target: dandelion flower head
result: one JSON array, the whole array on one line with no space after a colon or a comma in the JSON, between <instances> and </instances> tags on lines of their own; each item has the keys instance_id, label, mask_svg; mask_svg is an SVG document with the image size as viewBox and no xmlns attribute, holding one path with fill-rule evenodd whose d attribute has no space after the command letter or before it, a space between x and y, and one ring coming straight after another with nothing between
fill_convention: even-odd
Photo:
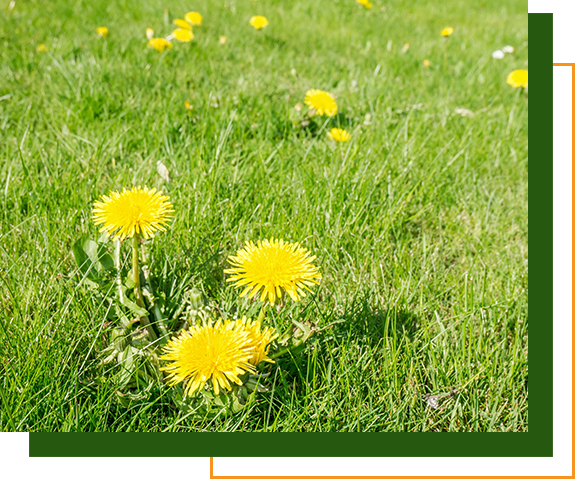
<instances>
[{"instance_id":1,"label":"dandelion flower head","mask_svg":"<svg viewBox=\"0 0 583 487\"><path fill-rule=\"evenodd\" d=\"M48 49L45 44L40 44L38 47L38 52L48 52Z\"/></svg>"},{"instance_id":2,"label":"dandelion flower head","mask_svg":"<svg viewBox=\"0 0 583 487\"><path fill-rule=\"evenodd\" d=\"M524 87L528 87L528 71L523 69L518 69L520 70L515 70L511 72L508 76L506 81L510 85L515 88Z\"/></svg>"},{"instance_id":3,"label":"dandelion flower head","mask_svg":"<svg viewBox=\"0 0 583 487\"><path fill-rule=\"evenodd\" d=\"M372 8L373 5L372 4L369 0L357 0L357 2L365 8L368 9Z\"/></svg>"},{"instance_id":4,"label":"dandelion flower head","mask_svg":"<svg viewBox=\"0 0 583 487\"><path fill-rule=\"evenodd\" d=\"M99 37L106 38L108 35L108 28L106 27L101 27L97 28L97 33Z\"/></svg>"},{"instance_id":5,"label":"dandelion flower head","mask_svg":"<svg viewBox=\"0 0 583 487\"><path fill-rule=\"evenodd\" d=\"M101 201L94 202L93 215L93 222L98 225L103 225L101 232L107 232L109 236L114 233L113 240L123 239L137 235L143 238L151 238L157 230L164 231L166 226L174 211L168 196L162 194L154 189L135 187L130 190L124 188L121 193L113 191L107 196L101 196Z\"/></svg>"},{"instance_id":6,"label":"dandelion flower head","mask_svg":"<svg viewBox=\"0 0 583 487\"><path fill-rule=\"evenodd\" d=\"M219 38L219 44L223 45L226 44L227 40L228 40L227 36L221 35Z\"/></svg>"},{"instance_id":7,"label":"dandelion flower head","mask_svg":"<svg viewBox=\"0 0 583 487\"><path fill-rule=\"evenodd\" d=\"M173 34L174 38L181 42L189 42L194 39L194 36L191 30L179 28L180 29L175 29L172 34Z\"/></svg>"},{"instance_id":8,"label":"dandelion flower head","mask_svg":"<svg viewBox=\"0 0 583 487\"><path fill-rule=\"evenodd\" d=\"M201 14L197 12L191 11L193 12L189 12L185 15L185 19L190 25L194 25L197 26L201 25L203 18Z\"/></svg>"},{"instance_id":9,"label":"dandelion flower head","mask_svg":"<svg viewBox=\"0 0 583 487\"><path fill-rule=\"evenodd\" d=\"M170 373L170 386L186 381L186 387L188 395L192 395L203 388L207 381L211 381L215 394L219 394L220 389L231 390L232 383L243 385L239 376L247 372L254 372L255 368L250 362L254 356L254 344L251 336L242 320L230 321L218 320L215 324L209 323L183 330L164 347L165 354L159 358L170 363L160 369Z\"/></svg>"},{"instance_id":10,"label":"dandelion flower head","mask_svg":"<svg viewBox=\"0 0 583 487\"><path fill-rule=\"evenodd\" d=\"M257 365L264 361L273 363L268 354L270 345L278 336L274 328L268 327L262 329L259 323L244 317L233 321L218 320L215 324L209 323L192 327L188 330L184 330L164 347L165 354L160 359L171 363L161 368L170 374L169 383L173 385L186 381L187 394L192 395L203 388L209 380L216 395L222 390L231 390L233 384L243 385L240 376L248 372L254 373Z\"/></svg>"},{"instance_id":11,"label":"dandelion flower head","mask_svg":"<svg viewBox=\"0 0 583 487\"><path fill-rule=\"evenodd\" d=\"M499 60L504 58L505 56L504 52L500 50L497 50L492 53L492 57Z\"/></svg>"},{"instance_id":12,"label":"dandelion flower head","mask_svg":"<svg viewBox=\"0 0 583 487\"><path fill-rule=\"evenodd\" d=\"M318 115L326 114L328 116L334 116L337 112L337 105L333 96L328 92L320 90L311 89L306 92L304 103L317 112Z\"/></svg>"},{"instance_id":13,"label":"dandelion flower head","mask_svg":"<svg viewBox=\"0 0 583 487\"><path fill-rule=\"evenodd\" d=\"M262 302L268 299L272 306L278 298L282 298L282 289L295 301L306 296L305 291L313 292L308 288L320 283L321 275L312 263L316 256L310 256L309 252L297 243L289 243L279 239L263 240L257 243L247 242L243 248L238 250L236 256L227 258L232 266L224 272L233 276L227 279L236 288L243 287L242 295L252 297L260 292L259 298Z\"/></svg>"},{"instance_id":14,"label":"dandelion flower head","mask_svg":"<svg viewBox=\"0 0 583 487\"><path fill-rule=\"evenodd\" d=\"M153 39L154 35L154 30L151 28L147 28L146 31L146 36L148 40L149 40Z\"/></svg>"},{"instance_id":15,"label":"dandelion flower head","mask_svg":"<svg viewBox=\"0 0 583 487\"><path fill-rule=\"evenodd\" d=\"M176 19L172 21L175 25L182 29L190 30L192 29L191 24L184 20L180 19Z\"/></svg>"},{"instance_id":16,"label":"dandelion flower head","mask_svg":"<svg viewBox=\"0 0 583 487\"><path fill-rule=\"evenodd\" d=\"M250 344L251 344L252 357L250 360L251 365L256 366L265 361L266 362L274 363L274 361L268 357L270 344L279 336L274 328L270 327L262 327L258 321L251 321L251 319L243 317L241 320L243 322L251 340Z\"/></svg>"},{"instance_id":17,"label":"dandelion flower head","mask_svg":"<svg viewBox=\"0 0 583 487\"><path fill-rule=\"evenodd\" d=\"M259 30L266 27L269 23L266 17L262 16L252 16L249 22L255 29Z\"/></svg>"},{"instance_id":18,"label":"dandelion flower head","mask_svg":"<svg viewBox=\"0 0 583 487\"><path fill-rule=\"evenodd\" d=\"M455 30L451 27L445 27L441 32L441 36L446 37L450 36L454 31Z\"/></svg>"},{"instance_id":19,"label":"dandelion flower head","mask_svg":"<svg viewBox=\"0 0 583 487\"><path fill-rule=\"evenodd\" d=\"M150 48L154 49L159 52L163 52L167 49L171 49L172 47L172 43L163 38L154 38L148 41L148 48Z\"/></svg>"},{"instance_id":20,"label":"dandelion flower head","mask_svg":"<svg viewBox=\"0 0 583 487\"><path fill-rule=\"evenodd\" d=\"M350 133L343 129L336 128L332 128L327 134L329 138L335 141L344 142L348 142L351 138L351 137Z\"/></svg>"},{"instance_id":21,"label":"dandelion flower head","mask_svg":"<svg viewBox=\"0 0 583 487\"><path fill-rule=\"evenodd\" d=\"M430 65L430 61L427 59L426 58L423 62L424 67L428 68Z\"/></svg>"}]
</instances>

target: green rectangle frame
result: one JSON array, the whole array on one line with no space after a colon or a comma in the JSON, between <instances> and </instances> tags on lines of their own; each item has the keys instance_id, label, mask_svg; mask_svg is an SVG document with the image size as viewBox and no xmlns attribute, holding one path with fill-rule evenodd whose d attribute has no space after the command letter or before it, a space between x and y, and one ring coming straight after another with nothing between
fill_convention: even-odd
<instances>
[{"instance_id":1,"label":"green rectangle frame","mask_svg":"<svg viewBox=\"0 0 583 487\"><path fill-rule=\"evenodd\" d=\"M30 457L190 457L194 456L241 457L292 457L296 456L359 457L387 457L396 456L433 457L439 456L480 457L506 456L513 457L552 456L552 371L552 297L553 293L552 240L553 112L552 89L553 85L552 56L553 14L528 14L529 26L529 68L533 81L529 86L529 97L532 104L529 108L529 166L528 177L529 193L537 196L529 199L529 340L529 419L528 432L486 433L207 433L30 433L29 453Z\"/></svg>"}]
</instances>

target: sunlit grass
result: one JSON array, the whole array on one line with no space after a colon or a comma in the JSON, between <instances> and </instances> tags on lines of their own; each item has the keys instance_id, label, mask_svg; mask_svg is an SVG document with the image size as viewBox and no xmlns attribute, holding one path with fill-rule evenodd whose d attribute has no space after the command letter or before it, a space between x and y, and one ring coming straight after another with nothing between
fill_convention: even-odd
<instances>
[{"instance_id":1,"label":"sunlit grass","mask_svg":"<svg viewBox=\"0 0 583 487\"><path fill-rule=\"evenodd\" d=\"M511 70L527 68L527 2L473 2L375 1L372 10L362 9L354 1L198 2L196 8L205 18L191 43L177 45L163 54L147 48L146 27L163 37L172 31L171 21L193 8L183 1L118 3L86 0L54 2L0 2L0 291L0 430L51 431L526 431L528 395L527 94L505 84ZM161 188L170 195L176 212L167 233L159 235L148 250L152 275L164 278L170 294L183 279L203 290L211 307L225 316L248 309L224 280L228 258L247 241L274 237L300 243L314 253L323 281L312 296L280 313L270 308L265 321L276 327L292 316L324 329L299 356L278 359L285 367L271 369L270 390L244 415L198 422L174 409L164 395L154 394L128 409L118 405L110 385L93 381L99 367L95 352L105 345L107 307L68 275L75 269L70 247L81 235L99 235L91 219L91 203L104 193L135 185ZM312 87L335 94L339 114L307 129L293 123L295 107ZM348 129L353 139L340 145L325 135L333 127ZM266 15L270 25L258 32L247 23L256 14ZM517 49L500 61L490 54L508 43ZM171 174L168 184L157 173L157 161L162 161ZM438 395L438 410L429 406L425 394ZM439 31L451 25L455 32L444 42ZM101 25L110 32L104 40L95 33Z\"/></svg>"}]
</instances>

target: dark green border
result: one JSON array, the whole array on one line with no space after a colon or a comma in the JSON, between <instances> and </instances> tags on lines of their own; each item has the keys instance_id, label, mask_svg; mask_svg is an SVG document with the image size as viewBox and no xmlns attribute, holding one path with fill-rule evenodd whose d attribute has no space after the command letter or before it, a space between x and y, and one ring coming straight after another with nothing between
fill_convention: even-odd
<instances>
[{"instance_id":1,"label":"dark green border","mask_svg":"<svg viewBox=\"0 0 583 487\"><path fill-rule=\"evenodd\" d=\"M33 457L138 456L182 457L199 456L237 457L246 456L346 456L350 457L363 456L377 457L398 456L432 457L439 456L483 457L494 456L552 456L552 181L552 19L552 14L529 14L529 66L532 82L529 86L529 193L536 196L529 199L529 318L529 431L521 433L265 433L31 433L29 455Z\"/></svg>"}]
</instances>

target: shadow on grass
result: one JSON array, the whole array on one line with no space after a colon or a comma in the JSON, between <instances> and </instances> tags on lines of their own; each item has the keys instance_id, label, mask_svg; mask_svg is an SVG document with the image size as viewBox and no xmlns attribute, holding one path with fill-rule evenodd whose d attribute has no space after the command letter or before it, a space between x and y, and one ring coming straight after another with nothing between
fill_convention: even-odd
<instances>
[{"instance_id":1,"label":"shadow on grass","mask_svg":"<svg viewBox=\"0 0 583 487\"><path fill-rule=\"evenodd\" d=\"M354 299L342 314L337 315L331 322L336 322L333 329L333 336L340 339L348 337L355 338L363 338L372 343L382 339L392 337L395 332L399 335L407 334L411 335L419 322L417 315L398 306L390 308L378 307L372 303L371 294L367 293L363 296Z\"/></svg>"}]
</instances>

